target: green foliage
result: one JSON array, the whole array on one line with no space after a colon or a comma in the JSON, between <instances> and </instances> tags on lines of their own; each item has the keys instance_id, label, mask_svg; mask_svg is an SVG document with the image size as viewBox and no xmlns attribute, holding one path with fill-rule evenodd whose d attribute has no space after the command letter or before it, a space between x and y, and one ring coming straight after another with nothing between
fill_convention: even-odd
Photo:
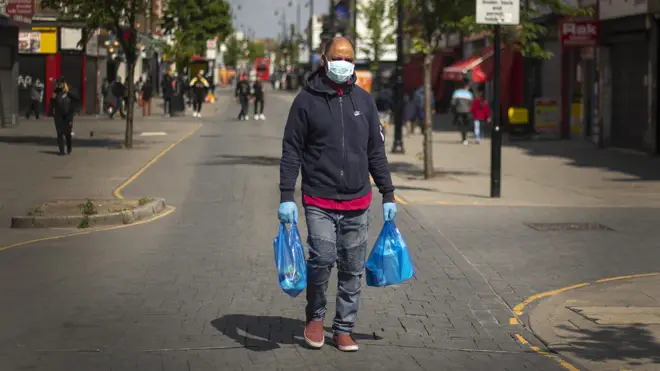
<instances>
[{"instance_id":1,"label":"green foliage","mask_svg":"<svg viewBox=\"0 0 660 371\"><path fill-rule=\"evenodd\" d=\"M396 25L395 20L396 8L390 0L369 0L368 2L358 6L357 14L365 24L368 31L363 34L358 34L357 37L360 41L359 46L360 51L366 54L372 63L372 69L376 70L380 61L381 56L385 50L383 50L383 46L393 44L395 40L396 27L387 27ZM386 23L382 22L385 20L389 21Z\"/></svg>"},{"instance_id":2,"label":"green foliage","mask_svg":"<svg viewBox=\"0 0 660 371\"><path fill-rule=\"evenodd\" d=\"M298 63L299 55L299 50L300 46L303 42L303 39L301 35L296 33L295 25L291 24L290 26L289 35L284 39L279 42L277 50L276 49L277 60L280 60L280 57L285 56L287 61L289 61L289 63L294 65Z\"/></svg>"},{"instance_id":3,"label":"green foliage","mask_svg":"<svg viewBox=\"0 0 660 371\"><path fill-rule=\"evenodd\" d=\"M186 59L194 55L205 55L206 41L218 37L221 42L233 33L231 7L227 0L167 0L165 7L165 13L161 24L166 33L173 36L176 44L174 52L178 59Z\"/></svg>"},{"instance_id":4,"label":"green foliage","mask_svg":"<svg viewBox=\"0 0 660 371\"><path fill-rule=\"evenodd\" d=\"M248 50L248 58L252 64L254 62L256 58L260 58L265 57L265 46L263 41L250 41L247 48Z\"/></svg>"},{"instance_id":5,"label":"green foliage","mask_svg":"<svg viewBox=\"0 0 660 371\"><path fill-rule=\"evenodd\" d=\"M459 33L466 35L486 31L492 31L495 26L477 24L475 17L475 0L406 0L406 6L411 14L406 30L413 38L413 51L421 53L431 53L438 49L441 40L450 34ZM547 28L532 21L541 14L541 9L546 8L559 15L568 16L576 16L591 15L592 9L578 8L566 5L562 0L530 0L531 4L530 9L524 9L525 0L521 0L521 17L519 26L502 26L502 35L504 43L517 45L523 55L535 58L546 59L551 57L552 53L544 50L538 42L547 34Z\"/></svg>"}]
</instances>

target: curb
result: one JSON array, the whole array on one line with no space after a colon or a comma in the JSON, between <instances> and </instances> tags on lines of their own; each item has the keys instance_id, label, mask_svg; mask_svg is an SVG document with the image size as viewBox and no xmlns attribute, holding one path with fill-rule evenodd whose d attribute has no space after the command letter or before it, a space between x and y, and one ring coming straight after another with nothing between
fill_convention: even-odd
<instances>
[{"instance_id":1,"label":"curb","mask_svg":"<svg viewBox=\"0 0 660 371\"><path fill-rule=\"evenodd\" d=\"M91 215L87 217L89 228L97 226L106 226L132 224L138 221L146 219L158 214L165 210L167 206L164 199L156 199L145 205L139 206L132 210L113 213ZM20 216L11 218L11 228L78 228L85 216L79 216Z\"/></svg>"}]
</instances>

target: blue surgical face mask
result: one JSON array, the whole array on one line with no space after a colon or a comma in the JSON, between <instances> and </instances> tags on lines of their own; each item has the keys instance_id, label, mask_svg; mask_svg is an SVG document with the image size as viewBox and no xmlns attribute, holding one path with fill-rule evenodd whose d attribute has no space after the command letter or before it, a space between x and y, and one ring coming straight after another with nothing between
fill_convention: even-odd
<instances>
[{"instance_id":1,"label":"blue surgical face mask","mask_svg":"<svg viewBox=\"0 0 660 371\"><path fill-rule=\"evenodd\" d=\"M352 76L354 72L354 65L346 61L341 60L337 61L327 61L327 77L336 83L340 84L344 83L349 80Z\"/></svg>"}]
</instances>

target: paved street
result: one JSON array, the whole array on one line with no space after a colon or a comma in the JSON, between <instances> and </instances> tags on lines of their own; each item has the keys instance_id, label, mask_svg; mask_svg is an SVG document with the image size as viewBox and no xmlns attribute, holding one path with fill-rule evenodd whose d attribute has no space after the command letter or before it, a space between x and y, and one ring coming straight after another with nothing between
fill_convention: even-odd
<instances>
[{"instance_id":1,"label":"paved street","mask_svg":"<svg viewBox=\"0 0 660 371\"><path fill-rule=\"evenodd\" d=\"M355 336L363 346L358 353L344 354L328 346L317 352L302 346L304 297L292 299L279 290L273 263L272 239L277 231L278 182L281 136L292 95L275 93L267 98L267 121L236 122L237 107L225 95L215 106L230 108L205 117L201 128L147 169L123 191L126 197L163 197L176 209L173 214L148 224L33 243L0 252L0 359L8 370L387 370L578 370L547 350L526 326L511 320L515 308L524 323L536 300L521 309L515 306L534 294L604 277L656 271L658 210L646 207L606 207L605 202L571 207L573 193L564 207L471 204L443 198L441 184L427 182L424 198L411 193L420 181L397 175L395 182L405 198L396 221L407 241L415 263L416 277L403 285L386 288L365 288ZM524 223L577 222L602 223L613 231L564 231L538 232ZM93 190L109 196L122 179L94 181L98 172L89 174ZM371 213L372 244L382 223L379 197L375 198ZM112 164L123 164L142 151L106 151ZM58 192L43 193L24 175L14 192L28 198L20 189L31 186L40 197L60 197ZM94 168L93 162L78 160L74 157L64 159L71 170ZM178 125L176 135L183 135L194 121L183 119L178 123L152 125ZM516 203L536 201L542 192L537 189ZM33 146L25 146L25 158L37 164ZM453 166L457 171L471 166L456 155ZM410 165L411 161L410 156L390 157L392 162ZM139 160L144 165L159 151ZM457 146L448 143L440 152ZM72 193L85 192L81 185Z\"/></svg>"}]
</instances>

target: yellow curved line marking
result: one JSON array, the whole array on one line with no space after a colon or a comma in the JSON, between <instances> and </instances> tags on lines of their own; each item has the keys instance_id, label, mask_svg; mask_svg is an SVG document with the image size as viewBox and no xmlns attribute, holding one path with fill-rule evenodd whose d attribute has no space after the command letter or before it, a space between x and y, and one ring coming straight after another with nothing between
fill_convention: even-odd
<instances>
[{"instance_id":1,"label":"yellow curved line marking","mask_svg":"<svg viewBox=\"0 0 660 371\"><path fill-rule=\"evenodd\" d=\"M602 283L620 280L636 278L650 277L659 275L660 273L649 273L647 274L641 274L622 276L609 278L601 279L594 282L596 283Z\"/></svg>"},{"instance_id":2,"label":"yellow curved line marking","mask_svg":"<svg viewBox=\"0 0 660 371\"><path fill-rule=\"evenodd\" d=\"M148 219L138 221L134 223L115 226L113 226L78 232L74 232L62 235L40 238L16 243L8 246L0 247L0 252L2 252L10 249L40 242L61 239L66 237L70 237L89 234L97 232L108 231L123 228L135 226L152 222L164 217L174 212L176 208L172 206L168 206L166 210L162 213L154 216Z\"/></svg>"},{"instance_id":3,"label":"yellow curved line marking","mask_svg":"<svg viewBox=\"0 0 660 371\"><path fill-rule=\"evenodd\" d=\"M116 188L112 191L115 198L120 199L124 199L124 197L121 193L123 190L125 188L134 181L151 166L164 156L168 152L189 137L193 135L196 131L200 129L202 125L200 124L163 150L142 167L135 173Z\"/></svg>"},{"instance_id":4,"label":"yellow curved line marking","mask_svg":"<svg viewBox=\"0 0 660 371\"><path fill-rule=\"evenodd\" d=\"M546 297L555 295L562 292L579 288L584 287L590 285L590 283L584 283L562 288L540 293L531 296L527 298L522 302L517 305L513 308L514 313L519 316L522 315L524 308L531 303L539 299Z\"/></svg>"}]
</instances>

